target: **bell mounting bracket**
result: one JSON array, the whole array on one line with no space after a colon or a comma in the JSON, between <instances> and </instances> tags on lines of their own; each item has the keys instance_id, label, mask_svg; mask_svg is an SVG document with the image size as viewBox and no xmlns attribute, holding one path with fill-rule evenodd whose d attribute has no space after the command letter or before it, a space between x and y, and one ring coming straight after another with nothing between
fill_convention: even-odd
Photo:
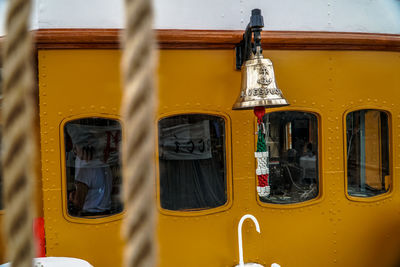
<instances>
[{"instance_id":1,"label":"bell mounting bracket","mask_svg":"<svg viewBox=\"0 0 400 267\"><path fill-rule=\"evenodd\" d=\"M257 50L257 47L259 47L261 53L262 52L261 43L261 32L264 25L263 17L260 9L253 9L251 13L250 21L246 28L246 30L243 35L243 39L237 44L235 48L236 52L236 69L239 70L241 69L242 65L245 61L250 59L251 53L255 54Z\"/></svg>"}]
</instances>

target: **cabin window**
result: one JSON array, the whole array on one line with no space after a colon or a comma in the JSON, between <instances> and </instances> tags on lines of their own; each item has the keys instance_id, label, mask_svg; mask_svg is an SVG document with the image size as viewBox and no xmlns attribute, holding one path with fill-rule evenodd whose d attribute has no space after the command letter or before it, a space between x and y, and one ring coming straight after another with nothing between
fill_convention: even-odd
<instances>
[{"instance_id":1,"label":"cabin window","mask_svg":"<svg viewBox=\"0 0 400 267\"><path fill-rule=\"evenodd\" d=\"M213 208L224 205L227 201L226 163L225 156L225 122L223 118L217 116L197 114L187 114L164 118L160 120L158 124L159 134L159 167L160 189L160 204L163 209L178 211L186 211Z\"/></svg>"},{"instance_id":2,"label":"cabin window","mask_svg":"<svg viewBox=\"0 0 400 267\"><path fill-rule=\"evenodd\" d=\"M359 197L373 197L388 192L390 187L389 140L389 135L388 114L378 110L367 109L352 112L346 115L347 143L347 191L350 196Z\"/></svg>"},{"instance_id":3,"label":"cabin window","mask_svg":"<svg viewBox=\"0 0 400 267\"><path fill-rule=\"evenodd\" d=\"M269 193L265 194L259 193L260 201L266 203L283 204L287 204L303 202L317 197L319 193L319 166L318 161L319 157L318 153L319 149L318 138L318 121L317 116L311 113L295 111L285 111L283 112L275 112L264 114L264 122L266 126L266 140L268 155L267 167L268 165Z\"/></svg>"},{"instance_id":4,"label":"cabin window","mask_svg":"<svg viewBox=\"0 0 400 267\"><path fill-rule=\"evenodd\" d=\"M122 181L121 176L120 155L119 150L121 139L121 125L117 120L101 118L85 118L71 121L65 124L64 129L67 202L68 204L68 212L70 216L92 218L108 216L119 213L123 210L120 196Z\"/></svg>"}]
</instances>

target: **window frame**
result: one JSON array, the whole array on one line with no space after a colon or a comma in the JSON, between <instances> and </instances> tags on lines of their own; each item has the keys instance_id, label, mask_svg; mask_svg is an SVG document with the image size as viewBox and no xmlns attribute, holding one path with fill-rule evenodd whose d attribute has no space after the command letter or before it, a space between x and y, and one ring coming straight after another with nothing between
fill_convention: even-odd
<instances>
[{"instance_id":1,"label":"window frame","mask_svg":"<svg viewBox=\"0 0 400 267\"><path fill-rule=\"evenodd\" d=\"M114 120L118 121L121 126L122 140L124 140L124 127L122 122L119 116L111 114L97 113L86 113L84 114L74 115L63 119L60 124L59 129L60 142L60 146L61 174L61 183L62 205L62 210L63 216L66 220L74 223L85 224L99 224L106 223L119 220L123 220L122 219L125 213L125 208L119 213L107 216L101 217L78 217L72 216L68 213L67 188L67 175L66 170L65 147L65 141L64 128L66 124L72 121L81 119L90 118L96 118Z\"/></svg>"},{"instance_id":2,"label":"window frame","mask_svg":"<svg viewBox=\"0 0 400 267\"><path fill-rule=\"evenodd\" d=\"M317 204L323 201L325 194L325 185L324 181L323 172L324 165L323 163L324 155L323 151L324 143L322 136L322 129L323 120L321 115L321 111L314 109L305 108L303 107L299 108L293 107L294 108L287 107L283 109L277 108L266 109L265 114L269 114L277 112L297 112L310 113L316 116L317 120L318 152L318 178L319 180L318 193L317 197L306 201L295 203L281 204L283 203L270 203L262 202L257 192L257 176L255 173L257 166L257 161L254 161L254 191L255 197L259 206L267 208L280 209L291 209L304 207ZM256 151L257 141L257 135L255 135L254 140L254 151ZM254 132L256 132L257 126L257 118L254 118Z\"/></svg>"},{"instance_id":3,"label":"window frame","mask_svg":"<svg viewBox=\"0 0 400 267\"><path fill-rule=\"evenodd\" d=\"M351 201L360 202L376 202L386 198L391 197L395 185L393 177L394 177L393 149L393 133L392 118L392 114L389 110L378 108L375 106L360 106L346 110L343 116L343 147L344 155L343 159L344 163L344 192L347 199ZM370 197L361 197L353 196L349 195L348 190L348 179L347 156L347 126L346 119L348 114L354 112L364 110L373 110L383 112L387 114L388 120L389 152L390 182L390 187L388 192L374 196Z\"/></svg>"},{"instance_id":4,"label":"window frame","mask_svg":"<svg viewBox=\"0 0 400 267\"><path fill-rule=\"evenodd\" d=\"M207 215L222 212L228 210L232 207L233 198L232 173L231 135L231 119L229 115L225 113L216 111L208 111L200 110L202 111L191 110L189 111L178 111L163 113L158 115L155 122L156 133L155 138L156 154L155 152L156 172L156 196L157 208L160 213L166 215L184 217L189 217ZM159 156L159 133L158 124L160 120L171 117L180 115L206 115L218 117L223 119L225 123L225 151L226 189L227 199L225 204L214 208L194 210L185 210L181 211L177 210L170 210L162 208L161 204L160 189L160 179Z\"/></svg>"}]
</instances>

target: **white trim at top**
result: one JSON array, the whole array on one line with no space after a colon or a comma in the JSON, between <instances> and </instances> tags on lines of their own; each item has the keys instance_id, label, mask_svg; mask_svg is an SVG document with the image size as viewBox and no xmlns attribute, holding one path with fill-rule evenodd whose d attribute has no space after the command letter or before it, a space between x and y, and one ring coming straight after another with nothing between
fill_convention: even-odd
<instances>
[{"instance_id":1,"label":"white trim at top","mask_svg":"<svg viewBox=\"0 0 400 267\"><path fill-rule=\"evenodd\" d=\"M400 34L400 1L396 0L368 0L310 0L305 1L293 0L159 0L154 0L155 16L155 29L191 29L230 30L244 30L249 20L250 13L253 8L261 8L265 23L265 30L300 31L324 31L385 33ZM123 0L34 0L34 6L32 18L32 29L59 28L123 28ZM4 34L4 24L6 0L0 0L0 35Z\"/></svg>"}]
</instances>

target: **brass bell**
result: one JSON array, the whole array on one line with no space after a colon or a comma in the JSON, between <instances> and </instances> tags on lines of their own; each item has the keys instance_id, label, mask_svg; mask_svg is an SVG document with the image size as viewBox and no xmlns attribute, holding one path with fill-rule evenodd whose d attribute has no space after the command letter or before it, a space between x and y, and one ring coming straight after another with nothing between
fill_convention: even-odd
<instances>
[{"instance_id":1,"label":"brass bell","mask_svg":"<svg viewBox=\"0 0 400 267\"><path fill-rule=\"evenodd\" d=\"M259 51L262 49L258 46L255 55L251 54L251 58L243 64L241 73L242 77L240 94L233 106L233 110L246 109L252 109L261 106L268 108L286 106L290 104L288 102L284 97L281 91L276 84L273 65L270 59L263 58L263 54Z\"/></svg>"}]
</instances>

